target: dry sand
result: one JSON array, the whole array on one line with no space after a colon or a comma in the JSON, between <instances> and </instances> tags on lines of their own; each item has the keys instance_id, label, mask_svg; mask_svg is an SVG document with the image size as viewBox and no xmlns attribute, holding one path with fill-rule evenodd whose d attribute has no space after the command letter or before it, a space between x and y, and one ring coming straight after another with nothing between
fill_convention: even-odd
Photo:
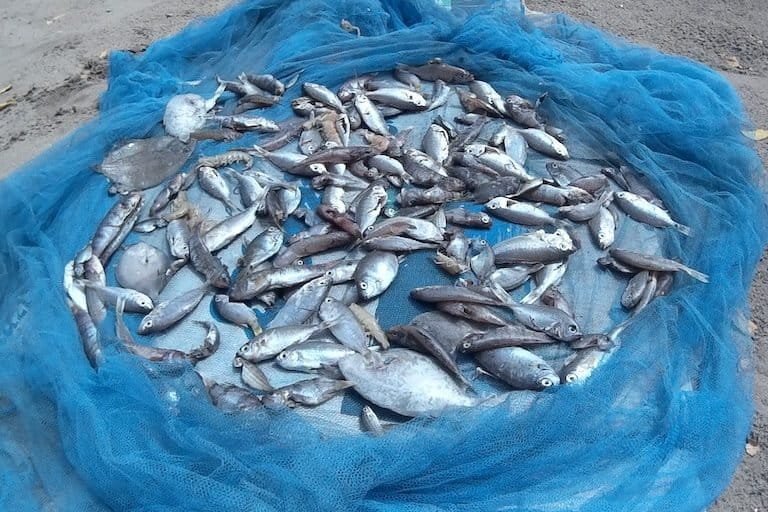
<instances>
[{"instance_id":1,"label":"dry sand","mask_svg":"<svg viewBox=\"0 0 768 512\"><path fill-rule=\"evenodd\" d=\"M190 3L179 0L92 1L88 0L33 0L26 2L0 0L0 52L3 56L0 68L0 88L10 83L14 90L0 96L0 102L13 98L19 103L0 113L0 177L24 163L97 113L97 99L105 87L105 52L112 49L124 49L139 52L156 39L170 36L195 18L214 14L230 3L226 0L199 0ZM765 0L623 0L582 0L575 2L560 0L529 0L529 7L543 11L561 11L636 42L699 60L722 72L741 93L747 108L757 126L768 127L768 5ZM768 360L764 345L768 332L768 268L764 261L759 270L752 289L753 319L755 323L755 413L753 433L762 449L757 455L745 457L730 487L710 510L719 512L742 511L768 511ZM768 162L768 140L757 145L764 160Z\"/></svg>"}]
</instances>

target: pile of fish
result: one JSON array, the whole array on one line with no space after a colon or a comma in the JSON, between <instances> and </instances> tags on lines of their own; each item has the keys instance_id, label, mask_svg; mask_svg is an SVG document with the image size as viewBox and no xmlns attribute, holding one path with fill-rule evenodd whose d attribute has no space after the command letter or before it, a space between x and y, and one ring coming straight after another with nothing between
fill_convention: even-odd
<instances>
[{"instance_id":1,"label":"pile of fish","mask_svg":"<svg viewBox=\"0 0 768 512\"><path fill-rule=\"evenodd\" d=\"M619 165L588 173L571 165L563 132L542 119L538 104L512 94L504 96L466 70L436 59L419 66L399 66L391 72L357 76L334 91L321 84L305 82L291 106L297 117L279 122L246 112L275 105L298 83L298 74L285 84L271 75L242 74L234 81L221 80L213 99L190 94L172 98L163 117L167 133L181 141L207 139L231 141L250 131L261 134L261 143L202 157L168 179L151 198L140 190L124 191L97 227L89 244L66 266L65 284L86 355L95 369L104 361L98 329L109 307L115 309L116 333L123 350L151 361L197 363L211 356L221 344L218 320L247 328L251 335L232 356L243 385L203 379L213 403L229 411L259 407L316 406L350 389L378 408L406 416L436 415L448 408L481 405L489 400L473 391L480 378L506 384L507 392L538 391L584 380L618 344L618 333L656 297L669 294L676 272L707 283L708 277L678 261L614 246L615 232L624 215L656 229L670 228L689 237L691 229L677 222L637 172ZM602 251L598 264L628 279L620 304L631 313L608 333L584 333L559 285L568 271L568 258L590 242ZM402 325L383 331L374 312L377 299L393 286L408 255L416 251L432 252L437 271L454 277L454 285L436 284L410 290L410 298L431 309ZM137 341L124 322L124 314L143 314L136 335L152 335L178 326L210 294L218 318L200 322L200 346L190 351L161 348ZM186 265L199 275L202 283L165 301L157 299L167 283ZM492 245L466 231L491 229L494 223L522 225L530 230ZM202 206L189 198L193 186L227 209L227 218L212 222ZM555 344L569 348L573 355L557 371L536 349ZM123 247L130 232L148 233L165 229L166 249L142 242ZM297 373L297 382L275 389L264 370L266 364ZM217 254L240 238L244 246L233 273ZM383 431L373 407L365 406L361 420L367 431ZM124 249L114 271L119 287L107 283L105 269L120 248ZM427 130L396 129L393 120L417 118ZM531 156L548 159L544 172L534 172L526 163ZM461 113L449 120L444 113L450 100L461 106ZM288 229L288 218L300 219L305 229ZM254 307L272 319L262 328ZM251 241L243 238L248 230L257 230Z\"/></svg>"}]
</instances>

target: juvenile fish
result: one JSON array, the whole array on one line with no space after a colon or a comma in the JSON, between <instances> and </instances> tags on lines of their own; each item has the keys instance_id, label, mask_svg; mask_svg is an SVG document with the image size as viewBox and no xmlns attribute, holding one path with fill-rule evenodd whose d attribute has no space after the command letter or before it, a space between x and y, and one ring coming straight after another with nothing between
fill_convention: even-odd
<instances>
[{"instance_id":1,"label":"juvenile fish","mask_svg":"<svg viewBox=\"0 0 768 512\"><path fill-rule=\"evenodd\" d=\"M436 243L424 242L401 236L385 236L366 239L361 246L368 250L373 250L397 252L409 252L418 250L433 249L439 246Z\"/></svg>"},{"instance_id":2,"label":"juvenile fish","mask_svg":"<svg viewBox=\"0 0 768 512\"><path fill-rule=\"evenodd\" d=\"M394 280L397 274L399 266L399 262L397 256L389 252L379 251L373 251L364 256L357 266L353 275L360 297L364 300L370 300L382 294L391 284Z\"/></svg>"},{"instance_id":3,"label":"juvenile fish","mask_svg":"<svg viewBox=\"0 0 768 512\"><path fill-rule=\"evenodd\" d=\"M418 76L405 70L399 66L393 70L393 75L395 79L404 84L409 86L412 90L419 91L421 87L421 82Z\"/></svg>"},{"instance_id":4,"label":"juvenile fish","mask_svg":"<svg viewBox=\"0 0 768 512\"><path fill-rule=\"evenodd\" d=\"M241 369L241 379L246 386L256 390L268 393L274 391L274 388L269 381L267 377L257 364L250 362L240 357L236 357L233 361L233 367Z\"/></svg>"},{"instance_id":5,"label":"juvenile fish","mask_svg":"<svg viewBox=\"0 0 768 512\"><path fill-rule=\"evenodd\" d=\"M138 329L138 333L143 335L155 333L165 330L174 325L189 314L195 309L207 292L208 288L208 284L206 284L182 294L172 299L157 304L143 319Z\"/></svg>"},{"instance_id":6,"label":"juvenile fish","mask_svg":"<svg viewBox=\"0 0 768 512\"><path fill-rule=\"evenodd\" d=\"M335 342L331 343L324 341L316 341L310 340L299 344L289 347L281 352L276 358L276 362L281 368L292 371L333 373L333 370L341 359L357 352L345 346Z\"/></svg>"},{"instance_id":7,"label":"juvenile fish","mask_svg":"<svg viewBox=\"0 0 768 512\"><path fill-rule=\"evenodd\" d=\"M189 240L189 247L190 261L194 269L205 277L206 281L216 288L222 288L227 289L230 285L230 279L227 267L214 255L207 248L198 233L192 233Z\"/></svg>"},{"instance_id":8,"label":"juvenile fish","mask_svg":"<svg viewBox=\"0 0 768 512\"><path fill-rule=\"evenodd\" d=\"M78 306L73 302L69 300L69 306L75 321L82 344L83 350L92 368L97 369L103 362L103 354L100 337L98 330L95 325L88 312Z\"/></svg>"},{"instance_id":9,"label":"juvenile fish","mask_svg":"<svg viewBox=\"0 0 768 512\"><path fill-rule=\"evenodd\" d=\"M552 233L546 233L541 230L504 240L493 247L497 266L513 264L535 264L540 263L547 264L565 259L577 249L570 236L565 230L559 229Z\"/></svg>"},{"instance_id":10,"label":"juvenile fish","mask_svg":"<svg viewBox=\"0 0 768 512\"><path fill-rule=\"evenodd\" d=\"M138 291L126 288L105 286L95 282L84 281L83 283L86 290L93 290L101 301L110 306L115 307L119 300L124 300L126 310L131 312L146 313L152 310L154 305L150 297Z\"/></svg>"},{"instance_id":11,"label":"juvenile fish","mask_svg":"<svg viewBox=\"0 0 768 512\"><path fill-rule=\"evenodd\" d=\"M434 83L430 102L427 111L431 111L441 107L446 104L451 93L451 89L442 79L437 79Z\"/></svg>"},{"instance_id":12,"label":"juvenile fish","mask_svg":"<svg viewBox=\"0 0 768 512\"><path fill-rule=\"evenodd\" d=\"M539 263L531 265L514 265L510 267L503 267L496 270L488 276L488 281L494 283L508 291L516 289L526 283L530 278L534 274L542 269L543 265Z\"/></svg>"},{"instance_id":13,"label":"juvenile fish","mask_svg":"<svg viewBox=\"0 0 768 512\"><path fill-rule=\"evenodd\" d=\"M535 276L537 286L528 293L520 302L524 304L532 304L538 301L549 289L558 285L564 277L567 270L567 260L566 260L545 265Z\"/></svg>"},{"instance_id":14,"label":"juvenile fish","mask_svg":"<svg viewBox=\"0 0 768 512\"><path fill-rule=\"evenodd\" d=\"M328 294L333 283L331 279L327 276L323 275L306 283L295 292L288 297L284 305L272 320L269 325L270 328L281 327L291 325L298 325L304 323L317 312L322 302Z\"/></svg>"},{"instance_id":15,"label":"juvenile fish","mask_svg":"<svg viewBox=\"0 0 768 512\"><path fill-rule=\"evenodd\" d=\"M492 220L487 214L480 212L471 212L462 207L451 209L445 211L446 221L452 224L478 229L489 229L492 225Z\"/></svg>"},{"instance_id":16,"label":"juvenile fish","mask_svg":"<svg viewBox=\"0 0 768 512\"><path fill-rule=\"evenodd\" d=\"M231 198L231 191L225 179L212 167L203 166L198 169L198 182L201 188L212 197L220 201L224 204L227 211L230 214L239 210Z\"/></svg>"},{"instance_id":17,"label":"juvenile fish","mask_svg":"<svg viewBox=\"0 0 768 512\"><path fill-rule=\"evenodd\" d=\"M656 227L671 227L677 230L685 236L690 236L691 232L690 228L673 220L667 211L643 198L630 192L622 191L615 194L616 202L621 209L631 217L640 222Z\"/></svg>"},{"instance_id":18,"label":"juvenile fish","mask_svg":"<svg viewBox=\"0 0 768 512\"><path fill-rule=\"evenodd\" d=\"M315 333L326 329L330 327L330 322L321 322L318 324L305 326L301 325L296 325L281 327L269 328L260 333L238 349L237 356L254 363L262 361L274 357L287 348L307 340Z\"/></svg>"},{"instance_id":19,"label":"juvenile fish","mask_svg":"<svg viewBox=\"0 0 768 512\"><path fill-rule=\"evenodd\" d=\"M400 87L393 88L382 88L366 93L367 97L376 102L384 105L407 111L418 110L424 110L427 106L427 101L422 95L414 91Z\"/></svg>"},{"instance_id":20,"label":"juvenile fish","mask_svg":"<svg viewBox=\"0 0 768 512\"><path fill-rule=\"evenodd\" d=\"M373 225L380 215L387 201L387 194L383 187L379 185L372 185L360 193L355 212L355 220L361 232L367 234L369 228Z\"/></svg>"},{"instance_id":21,"label":"juvenile fish","mask_svg":"<svg viewBox=\"0 0 768 512\"><path fill-rule=\"evenodd\" d=\"M429 60L426 64L419 66L401 66L401 69L414 74L423 80L433 81L440 80L452 84L467 84L474 80L474 76L469 72L459 67L450 65L443 62L442 59L436 58Z\"/></svg>"},{"instance_id":22,"label":"juvenile fish","mask_svg":"<svg viewBox=\"0 0 768 512\"><path fill-rule=\"evenodd\" d=\"M131 231L138 218L144 196L138 193L132 193L123 197L114 205L110 209L99 224L91 241L92 253L100 259L103 265L107 264L112 255L122 243Z\"/></svg>"},{"instance_id":23,"label":"juvenile fish","mask_svg":"<svg viewBox=\"0 0 768 512\"><path fill-rule=\"evenodd\" d=\"M410 293L411 297L417 300L430 303L451 302L460 302L498 306L503 305L502 301L495 297L482 294L464 287L435 285L422 287L412 289Z\"/></svg>"},{"instance_id":24,"label":"juvenile fish","mask_svg":"<svg viewBox=\"0 0 768 512\"><path fill-rule=\"evenodd\" d=\"M284 267L289 265L302 258L348 245L353 240L353 236L348 233L341 231L333 231L327 234L311 236L298 241L289 246L288 249L275 257L273 263L276 268Z\"/></svg>"},{"instance_id":25,"label":"juvenile fish","mask_svg":"<svg viewBox=\"0 0 768 512\"><path fill-rule=\"evenodd\" d=\"M565 365L561 371L562 379L565 383L571 384L584 382L600 364L607 353L598 347L593 347L581 350L575 354L572 360Z\"/></svg>"},{"instance_id":26,"label":"juvenile fish","mask_svg":"<svg viewBox=\"0 0 768 512\"><path fill-rule=\"evenodd\" d=\"M567 148L559 141L544 131L534 128L528 128L519 131L529 146L536 151L551 157L566 160L570 158Z\"/></svg>"},{"instance_id":27,"label":"juvenile fish","mask_svg":"<svg viewBox=\"0 0 768 512\"><path fill-rule=\"evenodd\" d=\"M529 101L519 96L511 95L504 100L505 107L502 111L510 118L522 125L531 128L542 128L543 124L535 109L535 105Z\"/></svg>"},{"instance_id":28,"label":"juvenile fish","mask_svg":"<svg viewBox=\"0 0 768 512\"><path fill-rule=\"evenodd\" d=\"M214 306L218 314L227 321L243 327L249 327L254 335L260 334L262 330L257 317L253 310L245 304L236 302L231 302L228 296L223 294L217 294L214 298Z\"/></svg>"},{"instance_id":29,"label":"juvenile fish","mask_svg":"<svg viewBox=\"0 0 768 512\"><path fill-rule=\"evenodd\" d=\"M285 220L298 209L301 199L301 190L298 185L294 183L276 185L271 187L266 196L265 203L270 216L276 225L282 225Z\"/></svg>"},{"instance_id":30,"label":"juvenile fish","mask_svg":"<svg viewBox=\"0 0 768 512\"><path fill-rule=\"evenodd\" d=\"M513 324L508 324L486 332L476 333L471 334L465 337L461 344L461 349L466 352L478 352L505 347L550 344L557 341L543 333L529 329L521 325Z\"/></svg>"},{"instance_id":31,"label":"juvenile fish","mask_svg":"<svg viewBox=\"0 0 768 512\"><path fill-rule=\"evenodd\" d=\"M325 86L318 84L309 82L305 82L302 87L305 94L310 97L324 104L340 113L344 113L344 108L338 96Z\"/></svg>"},{"instance_id":32,"label":"juvenile fish","mask_svg":"<svg viewBox=\"0 0 768 512\"><path fill-rule=\"evenodd\" d=\"M374 436L380 436L384 434L384 428L378 417L370 406L366 405L362 408L360 418L361 424L364 430Z\"/></svg>"},{"instance_id":33,"label":"juvenile fish","mask_svg":"<svg viewBox=\"0 0 768 512\"><path fill-rule=\"evenodd\" d=\"M559 214L574 222L587 222L599 214L601 209L607 202L611 200L613 193L612 191L605 191L599 198L591 202L568 206L559 207Z\"/></svg>"},{"instance_id":34,"label":"juvenile fish","mask_svg":"<svg viewBox=\"0 0 768 512\"><path fill-rule=\"evenodd\" d=\"M228 166L237 163L242 163L247 168L253 167L253 159L251 155L244 151L235 150L215 155L201 157L197 163L197 167L207 167L216 168Z\"/></svg>"},{"instance_id":35,"label":"juvenile fish","mask_svg":"<svg viewBox=\"0 0 768 512\"><path fill-rule=\"evenodd\" d=\"M676 272L681 271L693 278L704 283L709 283L709 276L701 272L695 270L677 261L661 257L639 253L622 249L614 248L609 250L609 255L621 263L640 269L661 272Z\"/></svg>"},{"instance_id":36,"label":"juvenile fish","mask_svg":"<svg viewBox=\"0 0 768 512\"><path fill-rule=\"evenodd\" d=\"M336 380L323 377L319 377L313 379L305 380L277 389L267 395L262 399L265 405L273 407L283 405L291 407L297 404L308 406L316 406L326 402L344 390L352 386L352 384L343 380Z\"/></svg>"},{"instance_id":37,"label":"juvenile fish","mask_svg":"<svg viewBox=\"0 0 768 512\"><path fill-rule=\"evenodd\" d=\"M444 165L449 156L449 137L447 132L442 126L433 123L428 128L422 140L422 150L440 165Z\"/></svg>"},{"instance_id":38,"label":"juvenile fish","mask_svg":"<svg viewBox=\"0 0 768 512\"><path fill-rule=\"evenodd\" d=\"M237 266L252 270L275 255L283 245L284 235L282 231L274 226L270 226L259 234L249 243L245 247L243 256L237 260Z\"/></svg>"},{"instance_id":39,"label":"juvenile fish","mask_svg":"<svg viewBox=\"0 0 768 512\"><path fill-rule=\"evenodd\" d=\"M462 198L462 193L447 191L437 185L427 189L409 188L403 188L396 198L400 204L405 207L432 204L442 204Z\"/></svg>"},{"instance_id":40,"label":"juvenile fish","mask_svg":"<svg viewBox=\"0 0 768 512\"><path fill-rule=\"evenodd\" d=\"M262 407L262 403L260 397L249 390L232 384L221 384L210 380L204 379L206 388L213 404L217 407L228 413L242 412Z\"/></svg>"},{"instance_id":41,"label":"juvenile fish","mask_svg":"<svg viewBox=\"0 0 768 512\"><path fill-rule=\"evenodd\" d=\"M357 92L354 96L353 103L363 122L368 129L379 135L388 136L389 132L386 122L382 113L370 99L363 92Z\"/></svg>"},{"instance_id":42,"label":"juvenile fish","mask_svg":"<svg viewBox=\"0 0 768 512\"><path fill-rule=\"evenodd\" d=\"M365 233L366 239L369 239L386 236L397 236L404 235L413 239L424 242L441 242L443 239L443 231L438 228L431 222L421 219L397 216L384 220L373 226Z\"/></svg>"},{"instance_id":43,"label":"juvenile fish","mask_svg":"<svg viewBox=\"0 0 768 512\"><path fill-rule=\"evenodd\" d=\"M338 339L340 343L352 349L361 354L369 355L370 351L367 346L367 338L360 324L354 315L346 305L337 300L330 297L326 297L319 308L319 315L320 319L329 324L329 328L334 337Z\"/></svg>"},{"instance_id":44,"label":"juvenile fish","mask_svg":"<svg viewBox=\"0 0 768 512\"><path fill-rule=\"evenodd\" d=\"M477 353L475 357L481 367L497 378L505 382L516 389L542 390L560 384L560 379L557 374L548 363L538 356L520 347L505 347Z\"/></svg>"},{"instance_id":45,"label":"juvenile fish","mask_svg":"<svg viewBox=\"0 0 768 512\"><path fill-rule=\"evenodd\" d=\"M185 185L189 177L188 173L182 172L172 177L167 186L160 191L150 207L149 213L153 218L168 205L172 199L174 199L182 188L185 188Z\"/></svg>"},{"instance_id":46,"label":"juvenile fish","mask_svg":"<svg viewBox=\"0 0 768 512\"><path fill-rule=\"evenodd\" d=\"M630 279L621 297L621 305L627 309L632 309L640 302L647 284L649 277L649 273L647 270L643 270Z\"/></svg>"},{"instance_id":47,"label":"juvenile fish","mask_svg":"<svg viewBox=\"0 0 768 512\"><path fill-rule=\"evenodd\" d=\"M204 233L201 238L206 247L212 252L216 252L230 244L235 239L250 228L255 223L258 212L258 206L254 205L241 212L234 215L220 222Z\"/></svg>"},{"instance_id":48,"label":"juvenile fish","mask_svg":"<svg viewBox=\"0 0 768 512\"><path fill-rule=\"evenodd\" d=\"M495 216L512 223L529 226L557 225L557 220L551 217L546 211L531 204L517 201L503 197L496 197L485 204L487 211Z\"/></svg>"},{"instance_id":49,"label":"juvenile fish","mask_svg":"<svg viewBox=\"0 0 768 512\"><path fill-rule=\"evenodd\" d=\"M596 216L589 220L588 225L591 234L595 242L600 249L604 250L611 246L615 240L616 222L616 218L610 210L603 205L599 210Z\"/></svg>"},{"instance_id":50,"label":"juvenile fish","mask_svg":"<svg viewBox=\"0 0 768 512\"><path fill-rule=\"evenodd\" d=\"M477 80L470 82L469 87L470 91L478 96L482 100L496 108L500 112L505 112L506 108L504 100L492 86L486 82Z\"/></svg>"},{"instance_id":51,"label":"juvenile fish","mask_svg":"<svg viewBox=\"0 0 768 512\"><path fill-rule=\"evenodd\" d=\"M498 326L503 326L509 324L508 320L501 317L489 307L478 304L458 302L442 302L437 304L437 309L453 316L486 324Z\"/></svg>"}]
</instances>

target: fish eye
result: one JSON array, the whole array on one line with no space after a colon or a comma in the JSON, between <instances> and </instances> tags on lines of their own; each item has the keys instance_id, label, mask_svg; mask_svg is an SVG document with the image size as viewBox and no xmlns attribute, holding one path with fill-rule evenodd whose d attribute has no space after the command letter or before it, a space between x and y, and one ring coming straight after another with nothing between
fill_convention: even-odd
<instances>
[{"instance_id":1,"label":"fish eye","mask_svg":"<svg viewBox=\"0 0 768 512\"><path fill-rule=\"evenodd\" d=\"M464 342L462 345L464 349L468 349L471 348L472 344L471 342L467 341L468 342Z\"/></svg>"},{"instance_id":2,"label":"fish eye","mask_svg":"<svg viewBox=\"0 0 768 512\"><path fill-rule=\"evenodd\" d=\"M572 383L573 382L577 381L578 379L577 375L576 375L572 373L568 373L565 378L566 382Z\"/></svg>"},{"instance_id":3,"label":"fish eye","mask_svg":"<svg viewBox=\"0 0 768 512\"><path fill-rule=\"evenodd\" d=\"M480 218L481 222L485 223L489 223L490 222L490 218L486 215L482 215Z\"/></svg>"},{"instance_id":4,"label":"fish eye","mask_svg":"<svg viewBox=\"0 0 768 512\"><path fill-rule=\"evenodd\" d=\"M334 271L330 270L325 273L325 275L326 277L331 278L333 277L333 272Z\"/></svg>"},{"instance_id":5,"label":"fish eye","mask_svg":"<svg viewBox=\"0 0 768 512\"><path fill-rule=\"evenodd\" d=\"M279 359L285 359L287 358L287 354L285 352L281 352L278 356Z\"/></svg>"},{"instance_id":6,"label":"fish eye","mask_svg":"<svg viewBox=\"0 0 768 512\"><path fill-rule=\"evenodd\" d=\"M366 282L361 282L359 285L361 289L366 290L368 286Z\"/></svg>"},{"instance_id":7,"label":"fish eye","mask_svg":"<svg viewBox=\"0 0 768 512\"><path fill-rule=\"evenodd\" d=\"M578 331L577 327L574 325L572 324L568 326L568 331L572 333L574 333Z\"/></svg>"},{"instance_id":8,"label":"fish eye","mask_svg":"<svg viewBox=\"0 0 768 512\"><path fill-rule=\"evenodd\" d=\"M277 232L278 231L276 227L272 226L270 227L269 227L267 231L273 233Z\"/></svg>"},{"instance_id":9,"label":"fish eye","mask_svg":"<svg viewBox=\"0 0 768 512\"><path fill-rule=\"evenodd\" d=\"M153 321L150 319L149 319L144 322L144 323L146 327L151 327L153 325Z\"/></svg>"},{"instance_id":10,"label":"fish eye","mask_svg":"<svg viewBox=\"0 0 768 512\"><path fill-rule=\"evenodd\" d=\"M557 163L553 162L551 164L552 169L553 168L558 169L559 167L559 165Z\"/></svg>"},{"instance_id":11,"label":"fish eye","mask_svg":"<svg viewBox=\"0 0 768 512\"><path fill-rule=\"evenodd\" d=\"M248 344L246 344L241 347L240 351L244 353L248 353L250 349Z\"/></svg>"},{"instance_id":12,"label":"fish eye","mask_svg":"<svg viewBox=\"0 0 768 512\"><path fill-rule=\"evenodd\" d=\"M373 231L374 227L372 226L370 226L365 229L365 233L369 233Z\"/></svg>"},{"instance_id":13,"label":"fish eye","mask_svg":"<svg viewBox=\"0 0 768 512\"><path fill-rule=\"evenodd\" d=\"M498 207L498 203L494 203L496 202L492 203L489 206L490 209L497 209Z\"/></svg>"},{"instance_id":14,"label":"fish eye","mask_svg":"<svg viewBox=\"0 0 768 512\"><path fill-rule=\"evenodd\" d=\"M327 297L324 301L325 303L329 304L333 302L333 299L331 297Z\"/></svg>"},{"instance_id":15,"label":"fish eye","mask_svg":"<svg viewBox=\"0 0 768 512\"><path fill-rule=\"evenodd\" d=\"M305 265L304 264L304 261L300 259L301 260L297 260L296 265L301 266Z\"/></svg>"},{"instance_id":16,"label":"fish eye","mask_svg":"<svg viewBox=\"0 0 768 512\"><path fill-rule=\"evenodd\" d=\"M541 378L540 385L543 387L550 387L554 384L552 380L548 378L543 378L542 380Z\"/></svg>"}]
</instances>

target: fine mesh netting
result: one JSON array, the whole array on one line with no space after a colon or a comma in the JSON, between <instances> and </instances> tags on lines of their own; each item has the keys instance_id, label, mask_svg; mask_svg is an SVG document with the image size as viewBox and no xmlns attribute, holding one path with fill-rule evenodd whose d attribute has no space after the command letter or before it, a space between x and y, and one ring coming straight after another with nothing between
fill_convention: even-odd
<instances>
[{"instance_id":1,"label":"fine mesh netting","mask_svg":"<svg viewBox=\"0 0 768 512\"><path fill-rule=\"evenodd\" d=\"M113 54L100 117L0 184L0 289L0 510L379 510L406 511L511 509L529 511L702 510L725 488L741 454L751 418L749 337L744 328L747 290L766 237L760 160L739 131L748 123L736 93L714 72L692 62L628 44L561 16L527 14L518 2L454 2L450 11L427 1L262 1L246 2L152 46L142 55ZM213 407L191 365L150 365L117 348L111 312L102 330L105 363L95 373L84 356L62 287L63 267L86 242L112 203L105 178L92 170L117 142L160 134L164 106L175 93L194 92L210 98L216 79L248 71L286 77L303 70L300 81L320 83L334 89L351 76L392 69L399 63L419 65L436 56L463 67L501 91L534 99L546 91L540 110L567 134L570 154L586 166L622 161L640 172L674 215L694 230L690 238L624 221L616 238L623 247L671 256L711 276L707 286L678 275L671 295L655 299L621 334L621 345L582 385L557 387L541 393L519 392L502 405L449 412L436 419L413 419L374 439L352 428L360 408L343 402L332 412L310 416L286 410L225 414ZM597 254L584 235L583 249L572 256L563 289L587 331L603 331L626 317L617 304L624 282L593 264ZM384 327L406 322L424 309L407 298L409 289L442 279L427 255L416 253L403 266L392 290L381 298L376 313ZM199 142L195 157L255 143L255 134L230 143ZM290 101L300 93L292 89L267 115L277 121L292 117ZM163 346L192 346L184 330L153 339ZM500 223L486 236L492 244L521 231ZM209 361L199 371L221 373L229 361ZM361 28L361 38L339 28L341 18ZM533 159L530 172L541 174L544 166ZM144 239L133 233L126 243ZM195 313L206 316L208 303Z\"/></svg>"}]
</instances>

